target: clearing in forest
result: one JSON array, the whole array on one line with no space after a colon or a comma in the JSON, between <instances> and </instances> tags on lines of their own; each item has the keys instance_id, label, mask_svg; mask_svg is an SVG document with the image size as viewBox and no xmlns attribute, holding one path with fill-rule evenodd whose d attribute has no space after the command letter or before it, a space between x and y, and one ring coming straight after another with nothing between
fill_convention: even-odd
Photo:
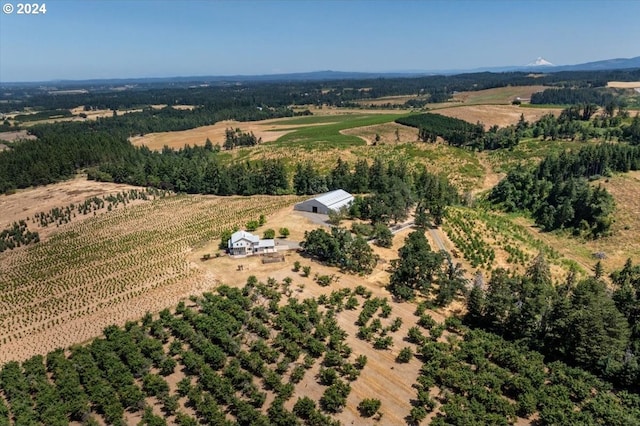
<instances>
[{"instance_id":1,"label":"clearing in forest","mask_svg":"<svg viewBox=\"0 0 640 426\"><path fill-rule=\"evenodd\" d=\"M629 88L631 89L636 88L640 88L640 81L632 82L611 81L607 83L607 87L618 88Z\"/></svg>"},{"instance_id":2,"label":"clearing in forest","mask_svg":"<svg viewBox=\"0 0 640 426\"><path fill-rule=\"evenodd\" d=\"M526 121L530 123L537 121L543 116L549 114L553 114L557 116L561 113L562 108L524 108L514 105L465 105L431 110L431 112L438 114L463 120L474 124L478 122L484 124L486 130L495 125L499 127L505 127L511 125L515 125L523 114Z\"/></svg>"},{"instance_id":3,"label":"clearing in forest","mask_svg":"<svg viewBox=\"0 0 640 426\"><path fill-rule=\"evenodd\" d=\"M468 105L471 104L509 104L514 100L518 98L524 101L530 99L533 93L541 92L549 87L539 85L533 85L529 86L509 86L473 91L469 91L459 92L453 95L453 101L458 102L462 102Z\"/></svg>"}]
</instances>

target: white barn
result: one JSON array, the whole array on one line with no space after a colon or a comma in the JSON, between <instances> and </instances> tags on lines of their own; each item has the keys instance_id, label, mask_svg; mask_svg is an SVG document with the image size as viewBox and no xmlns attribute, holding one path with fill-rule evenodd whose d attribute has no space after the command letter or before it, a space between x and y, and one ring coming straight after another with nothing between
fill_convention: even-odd
<instances>
[{"instance_id":1,"label":"white barn","mask_svg":"<svg viewBox=\"0 0 640 426\"><path fill-rule=\"evenodd\" d=\"M257 236L245 231L234 232L228 242L228 250L231 255L236 255L240 256L245 255L250 255L275 252L275 241L272 239L261 239Z\"/></svg>"},{"instance_id":2,"label":"white barn","mask_svg":"<svg viewBox=\"0 0 640 426\"><path fill-rule=\"evenodd\" d=\"M295 205L294 210L310 212L314 213L327 214L331 211L337 212L344 207L348 208L354 200L354 196L341 189L339 189L326 193L322 194Z\"/></svg>"}]
</instances>

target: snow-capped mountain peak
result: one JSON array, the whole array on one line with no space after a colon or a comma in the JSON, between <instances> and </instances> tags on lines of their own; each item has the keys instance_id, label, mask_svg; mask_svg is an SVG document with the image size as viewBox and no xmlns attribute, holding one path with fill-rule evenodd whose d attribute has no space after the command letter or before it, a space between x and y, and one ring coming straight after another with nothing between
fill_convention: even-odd
<instances>
[{"instance_id":1,"label":"snow-capped mountain peak","mask_svg":"<svg viewBox=\"0 0 640 426\"><path fill-rule=\"evenodd\" d=\"M541 57L538 57L535 61L528 64L526 65L529 66L554 66L554 64L548 61Z\"/></svg>"}]
</instances>

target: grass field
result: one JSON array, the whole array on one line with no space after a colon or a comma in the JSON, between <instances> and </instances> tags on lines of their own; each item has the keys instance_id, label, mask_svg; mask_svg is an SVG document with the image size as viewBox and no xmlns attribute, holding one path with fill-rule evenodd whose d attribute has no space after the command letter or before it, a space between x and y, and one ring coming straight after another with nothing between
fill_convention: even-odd
<instances>
[{"instance_id":1,"label":"grass field","mask_svg":"<svg viewBox=\"0 0 640 426\"><path fill-rule=\"evenodd\" d=\"M597 261L593 254L599 252L604 253L605 257L602 261L606 274L622 267L628 257L633 259L635 265L640 259L640 239L637 234L640 229L640 178L640 172L634 171L624 174L619 174L607 179L597 180L594 185L600 184L610 192L616 202L612 235L594 240L582 240L559 232L546 233L542 232L532 224L531 220L520 217L513 218L515 223L525 225L534 236L539 239L562 255L577 262L590 272Z\"/></svg>"},{"instance_id":2,"label":"grass field","mask_svg":"<svg viewBox=\"0 0 640 426\"><path fill-rule=\"evenodd\" d=\"M406 114L379 114L375 115L351 115L316 117L305 117L295 120L291 120L291 124L313 124L330 122L331 124L298 129L279 138L274 142L269 143L275 146L291 148L292 147L317 150L325 150L335 148L344 148L355 146L364 145L366 142L362 139L354 135L342 134L341 131L347 129L374 125L393 121ZM329 119L339 117L339 120L334 122Z\"/></svg>"},{"instance_id":3,"label":"grass field","mask_svg":"<svg viewBox=\"0 0 640 426\"><path fill-rule=\"evenodd\" d=\"M474 91L467 91L454 94L453 99L459 102L463 102L466 104L509 104L516 98L529 99L533 93L542 91L547 87L540 85L532 85L530 86L511 86L496 88Z\"/></svg>"},{"instance_id":4,"label":"grass field","mask_svg":"<svg viewBox=\"0 0 640 426\"><path fill-rule=\"evenodd\" d=\"M589 143L596 143L594 142L565 141L557 140L556 141L548 140L544 141L539 138L523 139L518 145L511 149L507 150L496 150L487 152L487 157L495 172L507 173L515 167L522 165L529 166L534 166L546 156L554 154L559 154L568 149L572 149L577 150Z\"/></svg>"},{"instance_id":5,"label":"grass field","mask_svg":"<svg viewBox=\"0 0 640 426\"><path fill-rule=\"evenodd\" d=\"M550 114L559 115L562 109L556 107L534 108L522 108L521 106L507 105L463 105L431 110L430 112L464 120L471 123L475 123L479 122L484 124L486 130L495 125L499 127L504 127L516 124L522 115L528 123L532 123L540 119L543 115Z\"/></svg>"}]
</instances>

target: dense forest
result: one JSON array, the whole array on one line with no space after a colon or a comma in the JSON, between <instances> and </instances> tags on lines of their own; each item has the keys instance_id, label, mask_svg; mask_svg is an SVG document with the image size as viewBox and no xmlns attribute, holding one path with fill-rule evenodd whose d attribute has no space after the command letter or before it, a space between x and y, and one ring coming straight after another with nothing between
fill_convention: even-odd
<instances>
[{"instance_id":1,"label":"dense forest","mask_svg":"<svg viewBox=\"0 0 640 426\"><path fill-rule=\"evenodd\" d=\"M137 83L122 91L122 82L110 86L106 84L88 85L88 91L81 93L61 93L51 94L52 88L28 86L21 87L13 85L5 87L0 98L0 113L7 113L28 107L44 110L66 110L84 105L86 109L107 109L111 110L141 108L153 105L191 105L209 108L216 103L237 102L266 107L282 107L287 105L324 104L338 106L358 100L372 99L383 96L406 95L428 95L431 102L447 100L455 91L479 90L505 86L546 85L561 87L604 87L608 81L640 81L640 70L609 70L605 71L569 71L545 74L534 79L526 72L493 73L489 72L415 77L351 79L323 81L288 81L274 82L224 81L210 82L205 79L198 81L163 83ZM70 89L78 89L72 85Z\"/></svg>"},{"instance_id":2,"label":"dense forest","mask_svg":"<svg viewBox=\"0 0 640 426\"><path fill-rule=\"evenodd\" d=\"M528 126L522 115L518 124L501 128L493 125L486 132L483 123L472 124L463 120L432 113L427 113L398 118L395 122L412 127L418 128L418 139L424 142L435 143L438 137L442 138L448 145L467 148L479 151L516 147Z\"/></svg>"},{"instance_id":3,"label":"dense forest","mask_svg":"<svg viewBox=\"0 0 640 426\"><path fill-rule=\"evenodd\" d=\"M427 114L412 115L395 120L397 123L417 128L419 129L419 138L424 142L435 142L437 137L441 137L449 144L455 146L462 146L482 137L484 133L484 127L480 124L474 125L463 120L449 117L438 114L427 113Z\"/></svg>"},{"instance_id":4,"label":"dense forest","mask_svg":"<svg viewBox=\"0 0 640 426\"><path fill-rule=\"evenodd\" d=\"M511 340L517 340L529 347L542 353L550 360L560 360L600 376L617 386L636 393L640 390L640 366L637 359L640 354L640 339L638 299L640 295L640 266L634 266L629 259L624 268L611 274L614 287L613 294L608 288L597 268L595 276L576 282L574 274L569 275L565 283L554 285L545 259L540 254L522 276L500 269L494 271L488 283L476 282L468 297L468 312L464 320L471 326L483 328Z\"/></svg>"},{"instance_id":5,"label":"dense forest","mask_svg":"<svg viewBox=\"0 0 640 426\"><path fill-rule=\"evenodd\" d=\"M592 103L603 107L608 104L616 104L616 96L610 91L603 90L602 88L597 89L593 88L551 88L531 95L531 104L548 104L571 105L585 103Z\"/></svg>"}]
</instances>

